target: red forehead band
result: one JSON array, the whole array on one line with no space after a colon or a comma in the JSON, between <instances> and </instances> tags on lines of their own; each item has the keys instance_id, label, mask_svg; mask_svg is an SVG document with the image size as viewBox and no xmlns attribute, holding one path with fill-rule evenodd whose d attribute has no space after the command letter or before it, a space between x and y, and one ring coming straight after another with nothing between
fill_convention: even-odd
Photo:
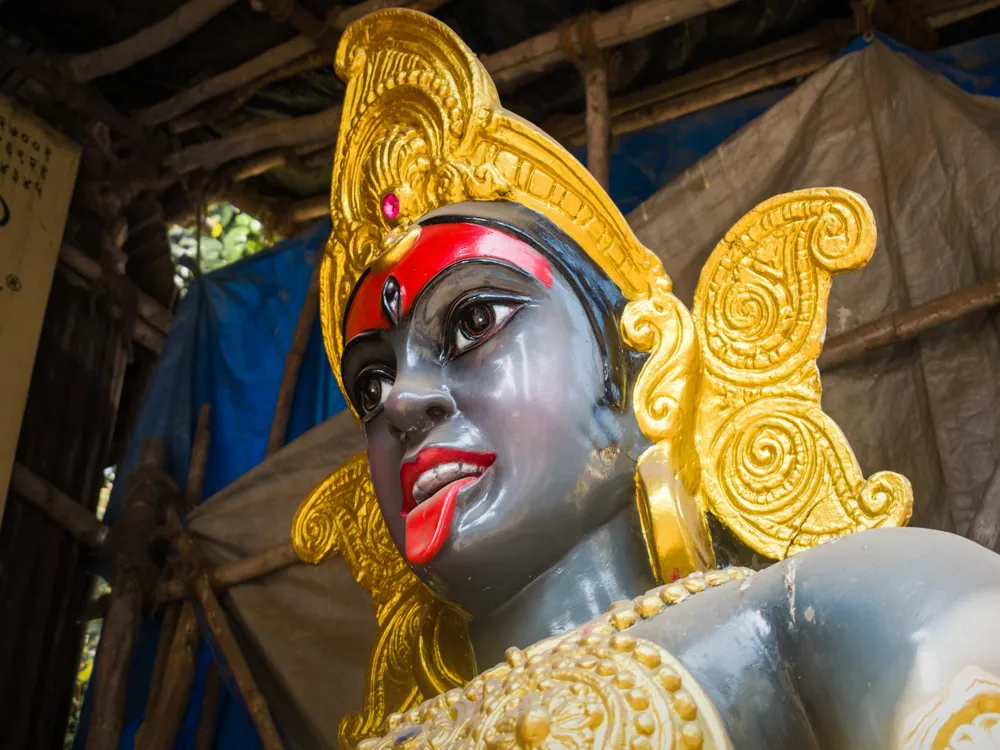
<instances>
[{"instance_id":1,"label":"red forehead band","mask_svg":"<svg viewBox=\"0 0 1000 750\"><path fill-rule=\"evenodd\" d=\"M347 314L345 326L345 341L349 341L360 332L376 329L384 329L406 317L413 303L430 280L447 267L464 260L485 259L506 262L532 275L547 288L551 288L553 275L549 262L536 250L527 244L501 231L475 224L457 223L423 226L417 239L395 264L374 274L371 267L356 289ZM390 283L392 297L389 305L384 301L390 276L395 281Z\"/></svg>"}]
</instances>

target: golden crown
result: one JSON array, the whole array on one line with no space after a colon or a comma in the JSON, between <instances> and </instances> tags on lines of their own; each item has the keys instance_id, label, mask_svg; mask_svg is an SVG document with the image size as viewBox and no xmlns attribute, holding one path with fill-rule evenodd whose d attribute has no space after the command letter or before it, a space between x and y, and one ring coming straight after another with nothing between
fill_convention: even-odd
<instances>
[{"instance_id":1,"label":"golden crown","mask_svg":"<svg viewBox=\"0 0 1000 750\"><path fill-rule=\"evenodd\" d=\"M666 277L659 259L636 239L620 211L589 173L569 152L533 125L501 107L495 87L479 60L449 27L426 14L403 9L389 9L363 17L345 30L335 60L337 74L348 83L334 160L331 202L333 229L321 271L321 317L327 351L339 380L339 359L343 349L342 324L351 291L365 268L400 234L396 231L437 207L470 200L511 200L540 212L577 242L631 301L648 295L654 279Z\"/></svg>"}]
</instances>

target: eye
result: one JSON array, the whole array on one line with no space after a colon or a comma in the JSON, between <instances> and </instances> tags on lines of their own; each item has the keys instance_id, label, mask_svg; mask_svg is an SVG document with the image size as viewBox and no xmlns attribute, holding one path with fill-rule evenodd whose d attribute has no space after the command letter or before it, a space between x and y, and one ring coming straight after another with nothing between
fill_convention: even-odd
<instances>
[{"instance_id":1,"label":"eye","mask_svg":"<svg viewBox=\"0 0 1000 750\"><path fill-rule=\"evenodd\" d=\"M391 390L394 380L391 374L380 368L371 368L363 371L355 381L356 402L360 406L363 417L367 419L375 414L384 404Z\"/></svg>"},{"instance_id":2,"label":"eye","mask_svg":"<svg viewBox=\"0 0 1000 750\"><path fill-rule=\"evenodd\" d=\"M450 356L457 356L485 341L501 328L518 309L524 305L524 300L513 298L501 298L476 296L459 301L454 307L449 318L450 346Z\"/></svg>"}]
</instances>

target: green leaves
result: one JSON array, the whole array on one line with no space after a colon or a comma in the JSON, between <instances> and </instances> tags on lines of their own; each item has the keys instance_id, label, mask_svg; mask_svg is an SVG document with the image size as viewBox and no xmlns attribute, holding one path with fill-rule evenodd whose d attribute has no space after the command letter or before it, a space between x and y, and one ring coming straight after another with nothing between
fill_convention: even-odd
<instances>
[{"instance_id":1,"label":"green leaves","mask_svg":"<svg viewBox=\"0 0 1000 750\"><path fill-rule=\"evenodd\" d=\"M185 291L193 279L203 273L208 273L254 254L272 245L278 238L264 230L261 222L228 203L209 205L199 231L194 227L171 226L168 233L175 267L175 281L178 287Z\"/></svg>"}]
</instances>

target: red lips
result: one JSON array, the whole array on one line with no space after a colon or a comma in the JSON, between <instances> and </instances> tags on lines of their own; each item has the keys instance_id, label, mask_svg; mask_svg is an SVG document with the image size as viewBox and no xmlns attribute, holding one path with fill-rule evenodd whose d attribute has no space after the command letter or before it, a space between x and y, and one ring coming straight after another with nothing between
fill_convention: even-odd
<instances>
[{"instance_id":1,"label":"red lips","mask_svg":"<svg viewBox=\"0 0 1000 750\"><path fill-rule=\"evenodd\" d=\"M475 483L479 478L495 461L495 454L478 453L434 445L419 452L414 461L403 464L400 473L403 496L402 515L406 522L406 535L405 550L407 558L412 564L426 564L436 556L449 536L458 493L465 487ZM423 481L435 489L433 494L418 505L414 497L414 490L419 478L436 469L446 472L446 476L439 477L432 473ZM473 475L465 471L454 472L455 464L476 468ZM448 481L448 467L458 476L452 481Z\"/></svg>"}]
</instances>

